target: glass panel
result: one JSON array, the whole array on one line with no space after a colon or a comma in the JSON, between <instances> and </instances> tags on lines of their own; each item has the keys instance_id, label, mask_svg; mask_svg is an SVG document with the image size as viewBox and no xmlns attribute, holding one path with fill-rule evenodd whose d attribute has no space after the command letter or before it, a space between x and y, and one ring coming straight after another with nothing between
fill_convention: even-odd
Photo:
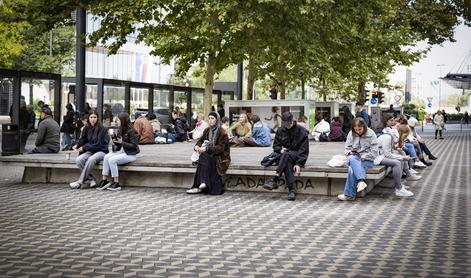
<instances>
[{"instance_id":1,"label":"glass panel","mask_svg":"<svg viewBox=\"0 0 471 278\"><path fill-rule=\"evenodd\" d=\"M162 125L167 124L168 124L170 115L169 103L169 99L170 91L166 89L156 89L155 91L154 89L154 94L153 107L154 113L159 120Z\"/></svg>"},{"instance_id":2,"label":"glass panel","mask_svg":"<svg viewBox=\"0 0 471 278\"><path fill-rule=\"evenodd\" d=\"M114 121L113 120L119 113L124 112L125 108L125 87L109 86L104 86L103 107L103 124L108 127L113 125Z\"/></svg>"},{"instance_id":3,"label":"glass panel","mask_svg":"<svg viewBox=\"0 0 471 278\"><path fill-rule=\"evenodd\" d=\"M19 119L19 124L21 139L21 151L34 149L34 142L37 136L38 135L34 132L38 127L40 120L41 108L47 104L51 110L53 116L54 114L54 81L49 80L29 79L25 78L21 80L21 89Z\"/></svg>"},{"instance_id":4,"label":"glass panel","mask_svg":"<svg viewBox=\"0 0 471 278\"><path fill-rule=\"evenodd\" d=\"M87 84L86 87L86 103L88 103L92 109L97 109L97 101L98 87L97 85Z\"/></svg>"},{"instance_id":5,"label":"glass panel","mask_svg":"<svg viewBox=\"0 0 471 278\"><path fill-rule=\"evenodd\" d=\"M181 114L185 114L187 109L187 93L182 91L174 91L174 109L180 112Z\"/></svg>"},{"instance_id":6,"label":"glass panel","mask_svg":"<svg viewBox=\"0 0 471 278\"><path fill-rule=\"evenodd\" d=\"M135 117L135 112L138 111L144 111L147 113L148 109L149 93L149 89L145 88L130 88L131 92L130 107L131 118L134 119Z\"/></svg>"},{"instance_id":7,"label":"glass panel","mask_svg":"<svg viewBox=\"0 0 471 278\"><path fill-rule=\"evenodd\" d=\"M7 116L9 117L13 99L13 80L10 78L1 78L0 81L0 116ZM7 121L7 122L11 122L11 119Z\"/></svg>"},{"instance_id":8,"label":"glass panel","mask_svg":"<svg viewBox=\"0 0 471 278\"><path fill-rule=\"evenodd\" d=\"M200 91L192 91L192 118L196 119L196 116L199 114L203 114L204 110L203 108L204 92ZM216 102L217 100L217 95L216 97ZM213 94L213 98L214 100L214 96Z\"/></svg>"}]
</instances>

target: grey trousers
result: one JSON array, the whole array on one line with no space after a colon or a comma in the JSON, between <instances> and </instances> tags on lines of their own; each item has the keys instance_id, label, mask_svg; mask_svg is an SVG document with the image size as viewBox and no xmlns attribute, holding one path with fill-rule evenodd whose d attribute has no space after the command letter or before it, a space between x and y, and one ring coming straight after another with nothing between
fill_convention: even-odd
<instances>
[{"instance_id":1,"label":"grey trousers","mask_svg":"<svg viewBox=\"0 0 471 278\"><path fill-rule=\"evenodd\" d=\"M91 173L94 168L99 162L103 160L105 153L103 152L99 152L92 154L91 152L87 152L78 156L76 160L76 165L78 166L81 171L80 177L78 181L82 184L86 181L89 180L96 180Z\"/></svg>"},{"instance_id":2,"label":"grey trousers","mask_svg":"<svg viewBox=\"0 0 471 278\"><path fill-rule=\"evenodd\" d=\"M383 159L380 164L381 165L389 166L392 167L392 172L394 181L394 185L395 189L400 190L402 187L401 182L401 178L403 170L403 162L396 159L384 158Z\"/></svg>"}]
</instances>

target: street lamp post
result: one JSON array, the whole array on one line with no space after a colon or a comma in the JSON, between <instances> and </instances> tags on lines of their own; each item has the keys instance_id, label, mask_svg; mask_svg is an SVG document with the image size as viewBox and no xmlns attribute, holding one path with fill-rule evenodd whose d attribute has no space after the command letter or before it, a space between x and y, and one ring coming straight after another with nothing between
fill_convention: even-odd
<instances>
[{"instance_id":1,"label":"street lamp post","mask_svg":"<svg viewBox=\"0 0 471 278\"><path fill-rule=\"evenodd\" d=\"M438 64L437 67L439 67L440 74L439 79L439 95L438 104L438 108L441 109L441 89L442 79L441 81L442 75L442 67L446 65L444 64Z\"/></svg>"}]
</instances>

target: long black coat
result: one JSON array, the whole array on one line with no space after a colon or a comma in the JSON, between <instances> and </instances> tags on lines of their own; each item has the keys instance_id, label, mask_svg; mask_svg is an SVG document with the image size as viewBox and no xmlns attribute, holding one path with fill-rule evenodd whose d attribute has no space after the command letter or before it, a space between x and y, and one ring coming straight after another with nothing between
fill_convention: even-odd
<instances>
[{"instance_id":1,"label":"long black coat","mask_svg":"<svg viewBox=\"0 0 471 278\"><path fill-rule=\"evenodd\" d=\"M68 110L66 114L63 119L64 120L60 129L60 132L66 133L70 133L69 134L74 132L73 122L75 113L74 110Z\"/></svg>"},{"instance_id":2,"label":"long black coat","mask_svg":"<svg viewBox=\"0 0 471 278\"><path fill-rule=\"evenodd\" d=\"M298 125L294 121L294 126L290 129L283 127L279 128L276 133L275 138L273 145L274 152L281 153L281 149L284 147L290 152L295 152L297 157L295 165L304 166L307 160L309 154L309 150L308 131L304 128Z\"/></svg>"},{"instance_id":3,"label":"long black coat","mask_svg":"<svg viewBox=\"0 0 471 278\"><path fill-rule=\"evenodd\" d=\"M226 172L229 166L231 161L230 152L230 145L228 136L226 132L223 128L219 128L218 135L215 140L215 144L207 147L207 153L215 158L216 158L216 163L217 171L220 176L223 176ZM197 146L201 146L205 140L209 140L209 134L210 126L204 130L203 135L199 139L196 144Z\"/></svg>"}]
</instances>

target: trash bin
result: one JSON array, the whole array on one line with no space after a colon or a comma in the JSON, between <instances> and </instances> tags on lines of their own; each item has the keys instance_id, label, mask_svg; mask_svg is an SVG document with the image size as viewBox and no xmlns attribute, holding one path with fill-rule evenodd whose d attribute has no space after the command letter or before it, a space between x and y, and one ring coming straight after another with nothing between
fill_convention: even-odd
<instances>
[{"instance_id":1,"label":"trash bin","mask_svg":"<svg viewBox=\"0 0 471 278\"><path fill-rule=\"evenodd\" d=\"M2 127L2 156L15 155L21 154L20 153L20 133L19 126L15 124L3 124Z\"/></svg>"}]
</instances>

